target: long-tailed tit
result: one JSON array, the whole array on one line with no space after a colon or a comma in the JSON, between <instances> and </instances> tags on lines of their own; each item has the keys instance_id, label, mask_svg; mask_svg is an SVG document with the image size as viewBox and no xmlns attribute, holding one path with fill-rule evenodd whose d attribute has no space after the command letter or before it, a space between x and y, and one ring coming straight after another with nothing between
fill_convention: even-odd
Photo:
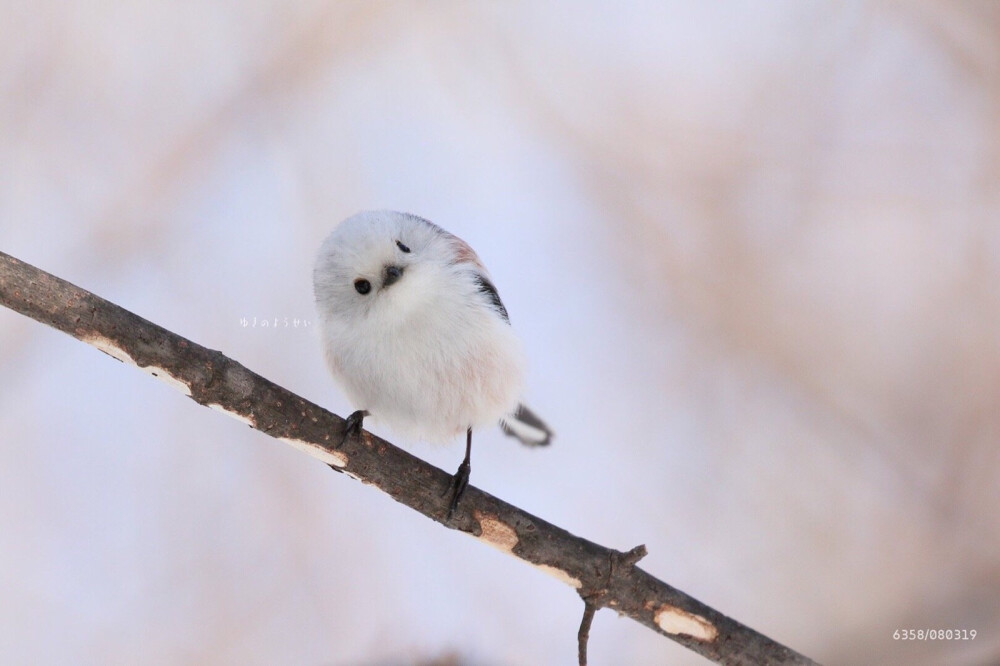
<instances>
[{"instance_id":1,"label":"long-tailed tit","mask_svg":"<svg viewBox=\"0 0 1000 666\"><path fill-rule=\"evenodd\" d=\"M449 518L453 513L469 481L472 430L500 423L503 431L530 446L548 445L553 434L541 420L520 403L524 373L520 344L510 325L508 313L481 260L467 243L428 221L413 215L389 211L360 212L339 224L321 246L314 269L314 288L327 364L357 410L348 417L348 437L360 434L364 418L370 415L403 436L432 441L445 441L466 432L466 456L452 479Z\"/></svg>"}]
</instances>

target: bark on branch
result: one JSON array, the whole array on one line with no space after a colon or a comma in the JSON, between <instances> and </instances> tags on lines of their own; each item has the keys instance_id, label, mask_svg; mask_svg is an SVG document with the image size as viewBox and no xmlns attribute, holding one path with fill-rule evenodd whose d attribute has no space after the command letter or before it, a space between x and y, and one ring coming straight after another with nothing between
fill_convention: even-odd
<instances>
[{"instance_id":1,"label":"bark on branch","mask_svg":"<svg viewBox=\"0 0 1000 666\"><path fill-rule=\"evenodd\" d=\"M399 502L452 529L459 530L535 566L573 587L585 602L586 611L579 635L581 660L585 658L587 637L594 609L610 608L712 660L724 664L814 664L811 660L728 617L654 577L635 565L646 552L643 546L624 553L583 539L469 485L452 521L447 520L450 474L365 431L361 438L348 438L341 448L333 447L343 439L345 423L341 418L258 375L218 351L207 349L74 285L0 252L0 303L20 313L69 334L126 363L133 364L184 393L200 404L215 408L309 454L349 476L381 490Z\"/></svg>"}]
</instances>

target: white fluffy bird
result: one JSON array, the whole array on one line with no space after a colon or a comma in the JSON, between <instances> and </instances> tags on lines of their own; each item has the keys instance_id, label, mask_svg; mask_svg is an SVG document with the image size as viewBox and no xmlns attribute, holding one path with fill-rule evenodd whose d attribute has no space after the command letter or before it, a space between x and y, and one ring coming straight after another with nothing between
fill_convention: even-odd
<instances>
[{"instance_id":1,"label":"white fluffy bird","mask_svg":"<svg viewBox=\"0 0 1000 666\"><path fill-rule=\"evenodd\" d=\"M440 443L466 432L466 455L452 482L449 516L453 513L469 479L472 430L500 423L504 431L530 446L548 445L552 435L548 427L520 402L525 372L520 343L511 328L507 312L481 260L467 243L421 217L393 211L367 211L343 220L323 243L314 267L314 289L320 321L322 341L328 365L357 411L348 418L348 436L360 433L364 417L369 415L403 436Z\"/></svg>"}]
</instances>

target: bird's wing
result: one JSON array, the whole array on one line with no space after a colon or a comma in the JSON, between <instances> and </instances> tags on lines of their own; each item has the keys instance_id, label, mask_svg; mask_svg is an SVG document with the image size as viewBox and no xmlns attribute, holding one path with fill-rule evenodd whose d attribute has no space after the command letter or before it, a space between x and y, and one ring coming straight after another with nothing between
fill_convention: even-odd
<instances>
[{"instance_id":1,"label":"bird's wing","mask_svg":"<svg viewBox=\"0 0 1000 666\"><path fill-rule=\"evenodd\" d=\"M488 303L501 317L506 322L510 324L509 315L495 287L489 279L482 273L476 272L474 276L479 292L486 297Z\"/></svg>"}]
</instances>

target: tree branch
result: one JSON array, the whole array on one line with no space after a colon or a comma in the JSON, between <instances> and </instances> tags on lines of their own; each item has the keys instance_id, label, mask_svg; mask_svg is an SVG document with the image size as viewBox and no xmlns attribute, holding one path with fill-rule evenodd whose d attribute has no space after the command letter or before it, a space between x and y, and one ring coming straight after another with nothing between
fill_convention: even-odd
<instances>
[{"instance_id":1,"label":"tree branch","mask_svg":"<svg viewBox=\"0 0 1000 666\"><path fill-rule=\"evenodd\" d=\"M202 405L215 408L305 452L353 478L389 494L393 499L452 529L463 531L548 573L574 588L586 602L579 638L580 657L586 657L586 637L596 609L607 607L625 615L714 661L725 664L814 664L811 660L724 615L634 566L646 551L643 546L624 553L585 540L469 485L452 521L447 520L450 475L368 432L335 448L345 435L345 420L258 375L217 351L207 349L74 285L0 252L0 304L80 339L123 362L135 365L184 393Z\"/></svg>"}]
</instances>

